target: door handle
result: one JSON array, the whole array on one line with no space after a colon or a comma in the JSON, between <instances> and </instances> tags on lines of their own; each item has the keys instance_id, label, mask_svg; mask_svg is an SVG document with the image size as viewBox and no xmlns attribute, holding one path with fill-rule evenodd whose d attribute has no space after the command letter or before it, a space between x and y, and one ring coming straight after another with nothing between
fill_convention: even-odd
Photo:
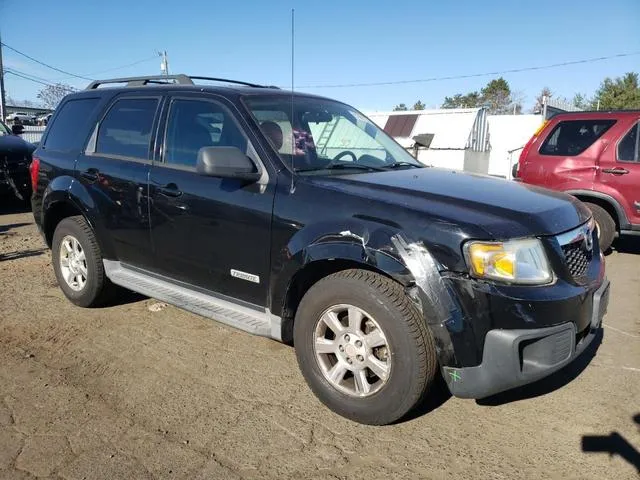
<instances>
[{"instance_id":1,"label":"door handle","mask_svg":"<svg viewBox=\"0 0 640 480\"><path fill-rule=\"evenodd\" d=\"M159 188L159 193L163 195L169 197L179 197L181 196L183 192L179 190L177 185L174 183L170 183L164 186L160 187Z\"/></svg>"},{"instance_id":2,"label":"door handle","mask_svg":"<svg viewBox=\"0 0 640 480\"><path fill-rule=\"evenodd\" d=\"M80 174L85 179L94 182L98 180L99 176L99 170L95 168L90 168Z\"/></svg>"},{"instance_id":3,"label":"door handle","mask_svg":"<svg viewBox=\"0 0 640 480\"><path fill-rule=\"evenodd\" d=\"M634 201L634 205L636 209L640 210L640 201Z\"/></svg>"},{"instance_id":4,"label":"door handle","mask_svg":"<svg viewBox=\"0 0 640 480\"><path fill-rule=\"evenodd\" d=\"M603 174L604 173L616 175L622 175L630 173L627 169L619 167L614 167L616 168L612 168L602 169Z\"/></svg>"}]
</instances>

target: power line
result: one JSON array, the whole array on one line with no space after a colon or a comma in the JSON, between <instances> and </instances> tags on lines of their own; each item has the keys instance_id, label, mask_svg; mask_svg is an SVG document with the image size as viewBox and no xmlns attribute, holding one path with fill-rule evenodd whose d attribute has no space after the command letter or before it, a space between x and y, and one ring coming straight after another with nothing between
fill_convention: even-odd
<instances>
[{"instance_id":1,"label":"power line","mask_svg":"<svg viewBox=\"0 0 640 480\"><path fill-rule=\"evenodd\" d=\"M640 55L640 51L634 52L623 53L607 56L558 63L540 66L536 66L490 72L461 75L437 77L433 77L424 79L404 80L380 82L344 84L316 85L307 85L299 88L336 88L359 87L397 85L417 83L423 83L439 81L463 79L523 72L548 69L580 64L592 63L615 58L619 58Z\"/></svg>"},{"instance_id":2,"label":"power line","mask_svg":"<svg viewBox=\"0 0 640 480\"><path fill-rule=\"evenodd\" d=\"M4 72L6 74L10 74L30 81L43 85L47 86L51 86L54 84L44 82L27 76L17 72L9 69L5 69Z\"/></svg>"},{"instance_id":3,"label":"power line","mask_svg":"<svg viewBox=\"0 0 640 480\"><path fill-rule=\"evenodd\" d=\"M91 76L100 74L108 72L122 69L130 67L146 62L153 60L157 58L155 54L154 56L145 58L140 60L123 65L116 67L111 68L86 74L87 76L92 75Z\"/></svg>"},{"instance_id":4,"label":"power line","mask_svg":"<svg viewBox=\"0 0 640 480\"><path fill-rule=\"evenodd\" d=\"M86 80L92 81L93 79L80 75L74 74L64 70L52 66L34 58L10 46L5 43L1 43L1 45L26 58L34 62L44 66L51 69L70 76Z\"/></svg>"}]
</instances>

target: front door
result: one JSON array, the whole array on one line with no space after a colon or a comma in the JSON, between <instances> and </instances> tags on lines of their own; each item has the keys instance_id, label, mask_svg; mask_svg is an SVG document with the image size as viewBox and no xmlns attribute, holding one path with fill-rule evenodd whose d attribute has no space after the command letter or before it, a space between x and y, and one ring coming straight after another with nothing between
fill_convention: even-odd
<instances>
[{"instance_id":1,"label":"front door","mask_svg":"<svg viewBox=\"0 0 640 480\"><path fill-rule=\"evenodd\" d=\"M636 121L631 127L627 126L617 145L612 146L608 154L601 159L598 174L598 180L607 187L607 192L611 192L621 204L630 222L634 225L640 225L640 121Z\"/></svg>"},{"instance_id":2,"label":"front door","mask_svg":"<svg viewBox=\"0 0 640 480\"><path fill-rule=\"evenodd\" d=\"M142 268L149 268L153 261L149 226L148 203L148 175L151 164L150 157L150 146L153 129L159 107L160 97L138 97L128 95L117 97L98 124L96 132L85 153L79 157L76 167L76 176L88 191L109 234L117 259L124 263Z\"/></svg>"},{"instance_id":3,"label":"front door","mask_svg":"<svg viewBox=\"0 0 640 480\"><path fill-rule=\"evenodd\" d=\"M231 107L223 105L223 100L205 100L201 97L177 96L170 99L166 123L162 158L152 166L150 174L150 207L152 239L156 261L155 272L205 290L232 297L259 306L266 306L270 264L270 237L274 187L272 183L248 183L241 180L217 178L199 175L195 170L197 155L200 148L208 146L234 146L246 153L252 151L249 140L243 131L241 120L231 113Z\"/></svg>"}]
</instances>

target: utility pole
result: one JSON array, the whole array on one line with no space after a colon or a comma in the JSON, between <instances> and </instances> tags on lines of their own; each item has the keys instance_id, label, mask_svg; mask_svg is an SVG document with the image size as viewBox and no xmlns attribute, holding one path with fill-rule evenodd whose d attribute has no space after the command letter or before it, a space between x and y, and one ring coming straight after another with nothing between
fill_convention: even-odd
<instances>
[{"instance_id":1,"label":"utility pole","mask_svg":"<svg viewBox=\"0 0 640 480\"><path fill-rule=\"evenodd\" d=\"M4 120L6 117L5 89L4 84L4 71L3 64L2 51L1 34L0 36L0 120Z\"/></svg>"},{"instance_id":2,"label":"utility pole","mask_svg":"<svg viewBox=\"0 0 640 480\"><path fill-rule=\"evenodd\" d=\"M158 52L158 54L162 59L161 65L160 66L162 74L166 75L167 76L169 75L169 71L168 58L166 50L165 50L161 52Z\"/></svg>"}]
</instances>

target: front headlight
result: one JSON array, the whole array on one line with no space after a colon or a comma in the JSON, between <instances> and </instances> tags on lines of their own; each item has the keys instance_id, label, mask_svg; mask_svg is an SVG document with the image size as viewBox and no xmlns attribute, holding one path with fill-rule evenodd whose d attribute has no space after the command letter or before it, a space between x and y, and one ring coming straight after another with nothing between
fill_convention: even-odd
<instances>
[{"instance_id":1,"label":"front headlight","mask_svg":"<svg viewBox=\"0 0 640 480\"><path fill-rule=\"evenodd\" d=\"M472 241L465 244L464 249L466 260L469 266L471 275L477 278L495 280L509 283L526 284L545 284L551 282L553 277L546 255L540 240L536 239L522 239L503 242L492 242Z\"/></svg>"}]
</instances>

